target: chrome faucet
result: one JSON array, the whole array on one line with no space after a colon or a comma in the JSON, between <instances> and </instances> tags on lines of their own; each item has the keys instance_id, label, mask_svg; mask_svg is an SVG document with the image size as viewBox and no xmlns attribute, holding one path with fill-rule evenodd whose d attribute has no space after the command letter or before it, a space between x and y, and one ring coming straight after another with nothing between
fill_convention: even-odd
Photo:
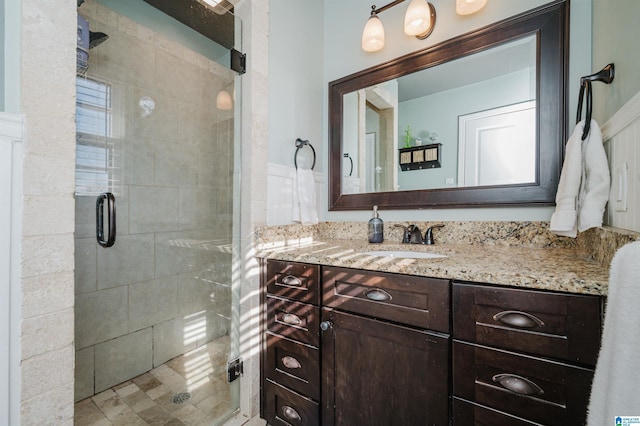
<instances>
[{"instance_id":1,"label":"chrome faucet","mask_svg":"<svg viewBox=\"0 0 640 426\"><path fill-rule=\"evenodd\" d=\"M439 228L444 227L444 224L441 224L430 226L425 233L423 240L422 235L417 225L413 224L406 226L398 224L394 226L404 228L403 236L402 241L403 244L423 244L430 245L434 244L433 233L433 228Z\"/></svg>"},{"instance_id":2,"label":"chrome faucet","mask_svg":"<svg viewBox=\"0 0 640 426\"><path fill-rule=\"evenodd\" d=\"M407 227L407 231L409 235L409 243L412 244L422 244L423 242L422 236L420 231L418 227L416 225L412 224Z\"/></svg>"},{"instance_id":3,"label":"chrome faucet","mask_svg":"<svg viewBox=\"0 0 640 426\"><path fill-rule=\"evenodd\" d=\"M414 225L405 226L400 224L396 224L393 226L403 228L403 232L402 241L400 241L404 244L414 243L415 238L414 231L418 228ZM418 229L418 238L422 238L421 237Z\"/></svg>"},{"instance_id":4,"label":"chrome faucet","mask_svg":"<svg viewBox=\"0 0 640 426\"><path fill-rule=\"evenodd\" d=\"M439 225L434 225L428 228L425 234L423 242L427 245L431 245L435 244L433 237L433 229L436 228L440 228L444 227L444 224L437 224Z\"/></svg>"}]
</instances>

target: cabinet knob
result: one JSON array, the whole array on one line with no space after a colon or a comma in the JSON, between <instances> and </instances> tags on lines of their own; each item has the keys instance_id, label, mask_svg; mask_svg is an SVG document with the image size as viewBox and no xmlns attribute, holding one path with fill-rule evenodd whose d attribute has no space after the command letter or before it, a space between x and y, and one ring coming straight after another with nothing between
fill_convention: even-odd
<instances>
[{"instance_id":1,"label":"cabinet knob","mask_svg":"<svg viewBox=\"0 0 640 426\"><path fill-rule=\"evenodd\" d=\"M281 283L288 286L293 286L298 287L302 285L302 280L299 278L295 276L291 275L286 275L281 279Z\"/></svg>"},{"instance_id":2,"label":"cabinet knob","mask_svg":"<svg viewBox=\"0 0 640 426\"><path fill-rule=\"evenodd\" d=\"M527 328L544 327L544 322L535 316L531 314L525 312L517 311L503 311L498 313L493 316L494 321L498 321L510 326L521 328Z\"/></svg>"},{"instance_id":3,"label":"cabinet knob","mask_svg":"<svg viewBox=\"0 0 640 426\"><path fill-rule=\"evenodd\" d=\"M285 405L286 406L282 406L282 410L284 417L290 420L296 420L300 422L301 418L298 412L293 408Z\"/></svg>"},{"instance_id":4,"label":"cabinet knob","mask_svg":"<svg viewBox=\"0 0 640 426\"><path fill-rule=\"evenodd\" d=\"M367 291L365 294L368 299L375 301L387 301L392 299L391 295L387 292L383 290L379 289L374 289Z\"/></svg>"},{"instance_id":5,"label":"cabinet knob","mask_svg":"<svg viewBox=\"0 0 640 426\"><path fill-rule=\"evenodd\" d=\"M301 368L301 364L299 362L296 358L289 356L284 356L281 360L283 365L287 368L292 369L296 369Z\"/></svg>"},{"instance_id":6,"label":"cabinet knob","mask_svg":"<svg viewBox=\"0 0 640 426\"><path fill-rule=\"evenodd\" d=\"M302 321L298 315L287 313L282 316L282 321L287 324L292 325L298 326L298 325L302 324Z\"/></svg>"},{"instance_id":7,"label":"cabinet knob","mask_svg":"<svg viewBox=\"0 0 640 426\"><path fill-rule=\"evenodd\" d=\"M529 379L513 374L504 373L495 375L492 378L493 381L499 384L503 387L517 394L530 396L531 395L540 395L544 394L543 389Z\"/></svg>"},{"instance_id":8,"label":"cabinet knob","mask_svg":"<svg viewBox=\"0 0 640 426\"><path fill-rule=\"evenodd\" d=\"M328 321L324 321L320 323L320 327L322 331L326 331L333 328L333 326L332 322Z\"/></svg>"}]
</instances>

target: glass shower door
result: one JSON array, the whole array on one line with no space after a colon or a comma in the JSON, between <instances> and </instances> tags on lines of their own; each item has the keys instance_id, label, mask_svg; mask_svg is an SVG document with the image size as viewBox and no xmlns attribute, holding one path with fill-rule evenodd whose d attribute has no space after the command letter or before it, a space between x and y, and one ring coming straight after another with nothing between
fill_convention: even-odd
<instances>
[{"instance_id":1,"label":"glass shower door","mask_svg":"<svg viewBox=\"0 0 640 426\"><path fill-rule=\"evenodd\" d=\"M127 5L113 11L99 2L88 1L77 11L86 18L91 32L109 36L89 50L88 67L77 76L76 257L76 422L83 424L120 421L123 416L150 424L175 421L184 424L218 424L238 408L239 383L227 383L227 363L238 354L238 325L233 314L238 301L234 294L238 258L239 198L238 124L233 112L240 110L233 97L239 89L239 76L202 52L201 40L187 30L178 39L131 18L138 13ZM103 226L108 224L108 215L95 201L111 193L115 200L115 241L109 248L99 244L96 238L96 218L104 214ZM165 19L153 8L138 0L135 6L144 10L146 19ZM114 230L105 229L104 238L112 236Z\"/></svg>"}]
</instances>

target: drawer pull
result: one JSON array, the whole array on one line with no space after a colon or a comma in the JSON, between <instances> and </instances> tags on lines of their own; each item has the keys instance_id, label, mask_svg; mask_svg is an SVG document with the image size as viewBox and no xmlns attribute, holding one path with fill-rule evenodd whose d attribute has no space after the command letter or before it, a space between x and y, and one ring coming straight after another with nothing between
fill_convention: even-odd
<instances>
[{"instance_id":1,"label":"drawer pull","mask_svg":"<svg viewBox=\"0 0 640 426\"><path fill-rule=\"evenodd\" d=\"M283 322L290 325L300 325L302 324L302 320L296 315L288 313L287 313L282 316L282 322Z\"/></svg>"},{"instance_id":2,"label":"drawer pull","mask_svg":"<svg viewBox=\"0 0 640 426\"><path fill-rule=\"evenodd\" d=\"M543 389L530 380L523 377L512 374L508 374L503 374L493 375L492 380L507 389L515 393L528 396L535 395L540 395L544 394Z\"/></svg>"},{"instance_id":3,"label":"drawer pull","mask_svg":"<svg viewBox=\"0 0 640 426\"><path fill-rule=\"evenodd\" d=\"M288 286L293 286L298 287L302 285L302 280L299 278L295 276L291 275L286 275L281 279L281 283Z\"/></svg>"},{"instance_id":4,"label":"drawer pull","mask_svg":"<svg viewBox=\"0 0 640 426\"><path fill-rule=\"evenodd\" d=\"M284 356L281 360L283 365L287 368L292 369L296 369L301 368L301 364L298 361L298 360L293 357L289 356Z\"/></svg>"},{"instance_id":5,"label":"drawer pull","mask_svg":"<svg viewBox=\"0 0 640 426\"><path fill-rule=\"evenodd\" d=\"M368 299L375 301L386 301L391 300L392 296L390 294L383 290L379 289L374 289L366 292L365 294Z\"/></svg>"},{"instance_id":6,"label":"drawer pull","mask_svg":"<svg viewBox=\"0 0 640 426\"><path fill-rule=\"evenodd\" d=\"M297 411L293 408L285 405L286 406L282 406L282 410L284 417L290 420L296 420L300 422L301 418Z\"/></svg>"},{"instance_id":7,"label":"drawer pull","mask_svg":"<svg viewBox=\"0 0 640 426\"><path fill-rule=\"evenodd\" d=\"M528 313L519 311L503 311L494 315L493 318L495 321L499 321L507 325L516 327L521 328L525 328L544 327L544 322L538 318Z\"/></svg>"}]
</instances>

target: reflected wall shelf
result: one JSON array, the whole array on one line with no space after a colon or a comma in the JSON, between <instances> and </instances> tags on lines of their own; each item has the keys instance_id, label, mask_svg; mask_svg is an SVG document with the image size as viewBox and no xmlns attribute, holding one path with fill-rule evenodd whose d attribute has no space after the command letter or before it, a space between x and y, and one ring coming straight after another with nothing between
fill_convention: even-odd
<instances>
[{"instance_id":1,"label":"reflected wall shelf","mask_svg":"<svg viewBox=\"0 0 640 426\"><path fill-rule=\"evenodd\" d=\"M431 144L399 149L399 163L402 171L428 169L437 168L441 167L441 143Z\"/></svg>"}]
</instances>

